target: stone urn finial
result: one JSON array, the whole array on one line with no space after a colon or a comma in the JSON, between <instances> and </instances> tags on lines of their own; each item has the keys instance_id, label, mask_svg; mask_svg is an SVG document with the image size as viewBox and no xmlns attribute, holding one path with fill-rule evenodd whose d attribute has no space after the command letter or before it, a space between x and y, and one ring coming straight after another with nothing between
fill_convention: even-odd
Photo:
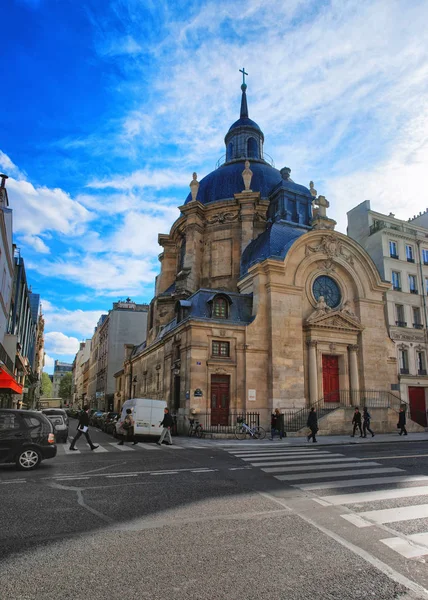
<instances>
[{"instance_id":1,"label":"stone urn finial","mask_svg":"<svg viewBox=\"0 0 428 600\"><path fill-rule=\"evenodd\" d=\"M196 200L199 187L200 184L197 180L197 174L195 171L192 176L192 180L189 185L191 190L192 201Z\"/></svg>"},{"instance_id":2,"label":"stone urn finial","mask_svg":"<svg viewBox=\"0 0 428 600\"><path fill-rule=\"evenodd\" d=\"M242 175L244 182L245 189L244 190L245 192L249 192L253 191L250 188L253 173L250 168L250 163L247 159L245 162L245 168L243 172L242 171Z\"/></svg>"}]
</instances>

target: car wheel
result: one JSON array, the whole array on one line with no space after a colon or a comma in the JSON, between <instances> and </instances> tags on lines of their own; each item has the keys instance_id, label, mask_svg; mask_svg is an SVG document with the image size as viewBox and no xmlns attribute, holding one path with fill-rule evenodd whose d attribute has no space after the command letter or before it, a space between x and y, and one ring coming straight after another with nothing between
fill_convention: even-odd
<instances>
[{"instance_id":1,"label":"car wheel","mask_svg":"<svg viewBox=\"0 0 428 600\"><path fill-rule=\"evenodd\" d=\"M16 464L19 469L24 470L31 470L37 467L40 463L42 459L39 451L33 448L27 448L19 453L16 458Z\"/></svg>"}]
</instances>

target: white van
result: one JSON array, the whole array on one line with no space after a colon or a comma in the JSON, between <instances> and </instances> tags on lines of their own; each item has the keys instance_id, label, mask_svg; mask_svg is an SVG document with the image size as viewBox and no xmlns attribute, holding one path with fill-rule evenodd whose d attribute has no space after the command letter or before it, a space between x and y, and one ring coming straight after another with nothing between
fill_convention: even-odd
<instances>
[{"instance_id":1,"label":"white van","mask_svg":"<svg viewBox=\"0 0 428 600\"><path fill-rule=\"evenodd\" d=\"M126 401L122 407L121 422L125 419L127 409L131 408L133 418L135 423L134 432L134 436L160 436L163 428L159 425L164 417L164 409L168 407L166 401L141 398L133 398Z\"/></svg>"}]
</instances>

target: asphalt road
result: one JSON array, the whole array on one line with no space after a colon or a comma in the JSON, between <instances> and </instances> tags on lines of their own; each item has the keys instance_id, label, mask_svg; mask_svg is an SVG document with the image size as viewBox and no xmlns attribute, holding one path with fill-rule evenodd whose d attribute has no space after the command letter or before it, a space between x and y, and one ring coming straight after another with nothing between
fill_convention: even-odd
<instances>
[{"instance_id":1,"label":"asphalt road","mask_svg":"<svg viewBox=\"0 0 428 600\"><path fill-rule=\"evenodd\" d=\"M0 465L0 597L10 600L91 599L233 599L348 599L373 598L377 600L428 598L428 443L383 444L371 443L363 446L291 447L281 443L233 443L177 438L173 447L152 444L118 447L110 436L95 431L93 438L102 448L92 453L82 437L78 443L79 453L67 454L61 445L58 456L31 473L16 471L13 466Z\"/></svg>"}]
</instances>

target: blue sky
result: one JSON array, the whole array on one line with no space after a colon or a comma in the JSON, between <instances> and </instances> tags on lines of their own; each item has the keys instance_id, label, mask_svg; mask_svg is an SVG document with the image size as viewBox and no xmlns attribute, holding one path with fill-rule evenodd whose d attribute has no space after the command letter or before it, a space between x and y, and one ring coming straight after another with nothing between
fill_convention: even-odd
<instances>
[{"instance_id":1,"label":"blue sky","mask_svg":"<svg viewBox=\"0 0 428 600\"><path fill-rule=\"evenodd\" d=\"M265 148L279 168L290 166L293 180L306 185L312 179L318 192L330 199L330 213L338 222L338 229L346 232L346 210L369 198L373 209L406 219L428 206L425 194L428 157L428 48L426 43L427 1L387 0L270 0L179 2L156 0L7 0L2 9L2 71L0 169L8 174L9 201L14 213L15 240L25 260L28 278L34 291L41 294L46 321L47 371L51 371L54 358L71 361L81 339L90 337L100 314L121 297L149 303L158 266L157 233L167 233L188 193L193 170L200 179L213 170L224 149L223 137L239 113L241 75L237 69L247 67L249 114L265 132Z\"/></svg>"}]
</instances>

